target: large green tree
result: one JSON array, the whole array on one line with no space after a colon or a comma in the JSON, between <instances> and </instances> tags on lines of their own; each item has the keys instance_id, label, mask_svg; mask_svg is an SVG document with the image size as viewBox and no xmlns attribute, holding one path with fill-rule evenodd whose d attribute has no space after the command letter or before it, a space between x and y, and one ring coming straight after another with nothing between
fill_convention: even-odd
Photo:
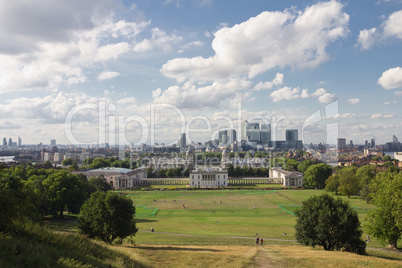
<instances>
[{"instance_id":1,"label":"large green tree","mask_svg":"<svg viewBox=\"0 0 402 268\"><path fill-rule=\"evenodd\" d=\"M338 188L340 184L339 181L339 175L337 174L333 174L326 180L325 185L326 183L325 189L326 191L331 192L337 194L338 194Z\"/></svg>"},{"instance_id":2,"label":"large green tree","mask_svg":"<svg viewBox=\"0 0 402 268\"><path fill-rule=\"evenodd\" d=\"M79 227L82 232L91 238L98 237L104 241L110 243L117 238L123 239L128 236L132 236L137 232L136 223L134 218L135 214L135 207L131 199L123 196L119 196L117 193L109 192L105 193L99 191L92 194L90 198L84 203L81 210L79 219L80 223Z\"/></svg>"},{"instance_id":3,"label":"large green tree","mask_svg":"<svg viewBox=\"0 0 402 268\"><path fill-rule=\"evenodd\" d=\"M359 181L355 173L357 168L353 167L348 167L348 168L341 170L339 176L339 184L338 191L343 195L347 195L349 199L352 194L354 194L358 193L360 189L359 185Z\"/></svg>"},{"instance_id":4,"label":"large green tree","mask_svg":"<svg viewBox=\"0 0 402 268\"><path fill-rule=\"evenodd\" d=\"M307 160L304 160L297 166L298 170L299 171L304 174L308 168L309 166L313 165L313 162L309 159L305 159Z\"/></svg>"},{"instance_id":5,"label":"large green tree","mask_svg":"<svg viewBox=\"0 0 402 268\"><path fill-rule=\"evenodd\" d=\"M318 164L317 164L309 166L305 173L304 178L304 184L305 188L317 188L321 189L325 188L325 182L332 173L332 169L329 165L322 163Z\"/></svg>"},{"instance_id":6,"label":"large green tree","mask_svg":"<svg viewBox=\"0 0 402 268\"><path fill-rule=\"evenodd\" d=\"M376 176L376 166L372 165L367 165L360 167L356 172L356 177L357 177L359 181L360 193L361 198L369 202L371 200L369 186L371 182Z\"/></svg>"},{"instance_id":7,"label":"large green tree","mask_svg":"<svg viewBox=\"0 0 402 268\"><path fill-rule=\"evenodd\" d=\"M296 231L295 235L298 242L306 246L321 246L326 250L341 250L361 254L365 253L366 243L361 240L362 232L357 214L348 203L340 198L334 198L328 194L323 194L319 196L314 196L302 202L302 207L294 213L297 215L296 226Z\"/></svg>"},{"instance_id":8,"label":"large green tree","mask_svg":"<svg viewBox=\"0 0 402 268\"><path fill-rule=\"evenodd\" d=\"M391 248L396 248L398 239L402 238L402 173L384 172L386 173L378 173L376 177L372 182L370 186L371 195L373 203L377 208L371 211L370 211L367 218L368 222L367 227L368 233L376 237L385 244L387 243Z\"/></svg>"}]
</instances>

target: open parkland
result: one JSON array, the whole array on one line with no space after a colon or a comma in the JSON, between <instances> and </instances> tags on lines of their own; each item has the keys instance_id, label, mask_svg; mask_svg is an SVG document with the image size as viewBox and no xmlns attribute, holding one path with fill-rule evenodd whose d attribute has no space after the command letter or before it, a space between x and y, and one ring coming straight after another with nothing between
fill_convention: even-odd
<instances>
[{"instance_id":1,"label":"open parkland","mask_svg":"<svg viewBox=\"0 0 402 268\"><path fill-rule=\"evenodd\" d=\"M295 236L295 228L296 218L293 212L301 206L301 202L312 196L322 194L324 190L285 189L280 186L268 189L263 185L257 185L248 189L235 189L191 190L185 187L170 187L154 185L139 191L126 190L117 192L132 199L136 207L136 219L138 231L135 238L135 245L124 240L122 245L107 245L114 250L120 251L150 267L320 267L402 267L402 254L398 251L388 251L372 236L367 245L367 256L362 256L345 252L327 252L320 248L304 247L297 243ZM61 233L78 232L78 223L73 216L65 219L50 219L46 222L50 228ZM348 201L357 212L364 228L367 212L374 207L360 198L352 196ZM264 238L264 245L256 245L256 237ZM368 235L364 233L362 239Z\"/></svg>"}]
</instances>

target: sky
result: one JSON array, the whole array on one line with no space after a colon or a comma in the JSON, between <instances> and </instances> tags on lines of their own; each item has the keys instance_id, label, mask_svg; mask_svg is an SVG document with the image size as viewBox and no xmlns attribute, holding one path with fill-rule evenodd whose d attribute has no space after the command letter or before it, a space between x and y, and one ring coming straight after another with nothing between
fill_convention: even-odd
<instances>
[{"instance_id":1,"label":"sky","mask_svg":"<svg viewBox=\"0 0 402 268\"><path fill-rule=\"evenodd\" d=\"M334 143L337 138L345 138L359 145L374 138L377 144L392 141L393 134L402 139L402 0L303 1L241 0L85 0L79 1L20 0L0 2L0 137L16 139L20 136L23 144L50 144L50 139L56 139L58 144L94 144L106 142L110 144L175 143L181 132L187 132L187 142L202 142L215 138L219 129L238 128L243 120L271 124L273 140L283 140L287 129L299 129L299 138L305 143Z\"/></svg>"}]
</instances>

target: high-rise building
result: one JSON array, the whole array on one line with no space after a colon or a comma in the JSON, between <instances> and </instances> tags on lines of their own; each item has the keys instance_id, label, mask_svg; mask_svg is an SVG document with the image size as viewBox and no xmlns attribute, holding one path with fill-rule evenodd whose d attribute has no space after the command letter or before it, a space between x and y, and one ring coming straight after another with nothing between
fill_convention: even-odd
<instances>
[{"instance_id":1,"label":"high-rise building","mask_svg":"<svg viewBox=\"0 0 402 268\"><path fill-rule=\"evenodd\" d=\"M373 149L375 146L375 139L373 139L375 138L371 139L371 144L370 144Z\"/></svg>"},{"instance_id":2,"label":"high-rise building","mask_svg":"<svg viewBox=\"0 0 402 268\"><path fill-rule=\"evenodd\" d=\"M8 146L11 147L12 147L12 142L13 144L11 136L9 139Z\"/></svg>"},{"instance_id":3,"label":"high-rise building","mask_svg":"<svg viewBox=\"0 0 402 268\"><path fill-rule=\"evenodd\" d=\"M3 141L3 146L6 147L7 145L7 140L4 136Z\"/></svg>"},{"instance_id":4,"label":"high-rise building","mask_svg":"<svg viewBox=\"0 0 402 268\"><path fill-rule=\"evenodd\" d=\"M297 141L298 139L298 130L296 129L287 129L286 132L286 139L287 143L289 141Z\"/></svg>"},{"instance_id":5,"label":"high-rise building","mask_svg":"<svg viewBox=\"0 0 402 268\"><path fill-rule=\"evenodd\" d=\"M226 146L228 143L228 131L226 130L220 130L218 134L218 139L220 147L221 146Z\"/></svg>"},{"instance_id":6,"label":"high-rise building","mask_svg":"<svg viewBox=\"0 0 402 268\"><path fill-rule=\"evenodd\" d=\"M181 133L180 136L180 141L179 145L181 146L179 146L181 151L185 151L186 149L186 133Z\"/></svg>"},{"instance_id":7,"label":"high-rise building","mask_svg":"<svg viewBox=\"0 0 402 268\"><path fill-rule=\"evenodd\" d=\"M260 134L261 139L261 143L264 144L271 142L271 125L269 124L262 124L260 125L261 129L261 136Z\"/></svg>"},{"instance_id":8,"label":"high-rise building","mask_svg":"<svg viewBox=\"0 0 402 268\"><path fill-rule=\"evenodd\" d=\"M365 147L368 147L368 140L365 140Z\"/></svg>"},{"instance_id":9,"label":"high-rise building","mask_svg":"<svg viewBox=\"0 0 402 268\"><path fill-rule=\"evenodd\" d=\"M353 140L350 140L350 143L349 145L352 149L354 147Z\"/></svg>"},{"instance_id":10,"label":"high-rise building","mask_svg":"<svg viewBox=\"0 0 402 268\"><path fill-rule=\"evenodd\" d=\"M51 141L51 146L56 146L56 141L57 140L53 139Z\"/></svg>"},{"instance_id":11,"label":"high-rise building","mask_svg":"<svg viewBox=\"0 0 402 268\"><path fill-rule=\"evenodd\" d=\"M346 147L346 139L344 138L338 138L337 141L337 148L338 150L345 149Z\"/></svg>"},{"instance_id":12,"label":"high-rise building","mask_svg":"<svg viewBox=\"0 0 402 268\"><path fill-rule=\"evenodd\" d=\"M20 137L18 137L18 147L21 147L22 145L22 141Z\"/></svg>"},{"instance_id":13,"label":"high-rise building","mask_svg":"<svg viewBox=\"0 0 402 268\"><path fill-rule=\"evenodd\" d=\"M236 131L234 129L230 129L229 131L228 129L228 144L232 144L235 143L235 142L237 139Z\"/></svg>"}]
</instances>

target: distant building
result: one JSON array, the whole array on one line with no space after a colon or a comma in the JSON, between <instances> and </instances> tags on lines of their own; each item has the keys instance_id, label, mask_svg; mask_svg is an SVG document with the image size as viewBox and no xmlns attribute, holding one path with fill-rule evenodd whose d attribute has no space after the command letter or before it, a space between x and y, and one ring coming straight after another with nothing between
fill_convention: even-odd
<instances>
[{"instance_id":1,"label":"distant building","mask_svg":"<svg viewBox=\"0 0 402 268\"><path fill-rule=\"evenodd\" d=\"M295 187L299 186L299 187L303 186L303 174L299 172L293 171L294 172L284 170L281 168L271 168L269 172L270 176L270 178L275 179L281 178L283 186L295 186Z\"/></svg>"},{"instance_id":2,"label":"distant building","mask_svg":"<svg viewBox=\"0 0 402 268\"><path fill-rule=\"evenodd\" d=\"M190 187L208 188L223 187L227 186L228 184L228 173L225 169L224 171L218 170L198 170L194 171L190 171Z\"/></svg>"},{"instance_id":3,"label":"distant building","mask_svg":"<svg viewBox=\"0 0 402 268\"><path fill-rule=\"evenodd\" d=\"M219 146L223 147L226 146L233 144L236 140L236 132L234 129L230 129L228 130L220 130L218 134L218 142Z\"/></svg>"},{"instance_id":4,"label":"distant building","mask_svg":"<svg viewBox=\"0 0 402 268\"><path fill-rule=\"evenodd\" d=\"M338 138L337 141L337 149L339 150L346 149L346 139L344 138Z\"/></svg>"},{"instance_id":5,"label":"distant building","mask_svg":"<svg viewBox=\"0 0 402 268\"><path fill-rule=\"evenodd\" d=\"M375 139L373 139L375 138L371 139L370 147L373 148L375 147Z\"/></svg>"},{"instance_id":6,"label":"distant building","mask_svg":"<svg viewBox=\"0 0 402 268\"><path fill-rule=\"evenodd\" d=\"M11 147L12 147L13 144L12 139L10 136L8 143L8 146Z\"/></svg>"},{"instance_id":7,"label":"distant building","mask_svg":"<svg viewBox=\"0 0 402 268\"><path fill-rule=\"evenodd\" d=\"M145 168L138 168L134 170L123 168L119 168L109 167L111 168L90 169L86 170L74 171L73 174L83 174L89 178L98 177L102 175L106 180L109 184L118 189L127 188L132 188L138 185L141 185L141 180L147 179L147 172Z\"/></svg>"},{"instance_id":8,"label":"distant building","mask_svg":"<svg viewBox=\"0 0 402 268\"><path fill-rule=\"evenodd\" d=\"M56 146L56 141L57 140L53 139L51 141L50 147L51 145L51 147Z\"/></svg>"},{"instance_id":9,"label":"distant building","mask_svg":"<svg viewBox=\"0 0 402 268\"><path fill-rule=\"evenodd\" d=\"M21 147L22 145L22 141L20 137L18 137L18 147Z\"/></svg>"},{"instance_id":10,"label":"distant building","mask_svg":"<svg viewBox=\"0 0 402 268\"><path fill-rule=\"evenodd\" d=\"M271 128L270 124L248 123L250 122L244 121L241 126L241 133L240 137L241 141L244 141L249 143L262 144L266 144L270 142L271 140Z\"/></svg>"},{"instance_id":11,"label":"distant building","mask_svg":"<svg viewBox=\"0 0 402 268\"><path fill-rule=\"evenodd\" d=\"M394 155L394 160L399 160L399 162L402 162L402 152L395 152Z\"/></svg>"},{"instance_id":12,"label":"distant building","mask_svg":"<svg viewBox=\"0 0 402 268\"><path fill-rule=\"evenodd\" d=\"M296 129L287 129L286 132L286 139L287 143L289 141L297 141L298 139L298 130Z\"/></svg>"},{"instance_id":13,"label":"distant building","mask_svg":"<svg viewBox=\"0 0 402 268\"><path fill-rule=\"evenodd\" d=\"M3 147L6 147L7 145L7 140L4 136L3 141Z\"/></svg>"},{"instance_id":14,"label":"distant building","mask_svg":"<svg viewBox=\"0 0 402 268\"><path fill-rule=\"evenodd\" d=\"M180 151L184 151L182 152L186 151L187 148L186 147L187 142L186 141L186 133L182 133L181 132L180 137L178 140L177 145L180 149Z\"/></svg>"}]
</instances>

